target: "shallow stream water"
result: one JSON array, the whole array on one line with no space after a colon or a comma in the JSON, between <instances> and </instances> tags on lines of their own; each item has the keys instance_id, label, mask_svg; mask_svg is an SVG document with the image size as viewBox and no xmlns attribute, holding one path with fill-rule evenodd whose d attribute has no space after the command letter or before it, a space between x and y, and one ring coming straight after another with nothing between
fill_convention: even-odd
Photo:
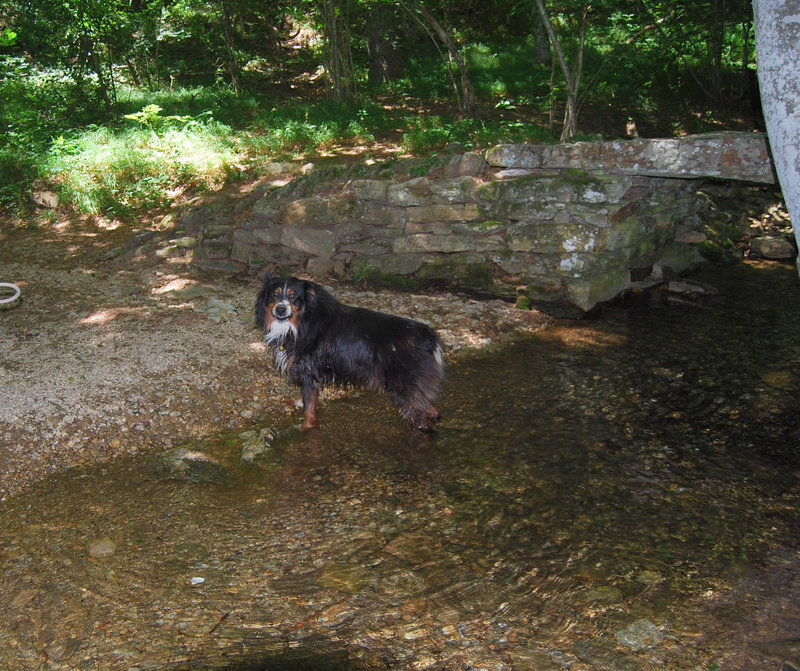
<instances>
[{"instance_id":1,"label":"shallow stream water","mask_svg":"<svg viewBox=\"0 0 800 671\"><path fill-rule=\"evenodd\" d=\"M178 469L159 456L144 455L51 478L0 508L0 666L4 669L529 669L538 671L620 669L800 669L800 307L800 282L791 266L741 264L704 275L721 293L704 304L615 306L590 319L565 323L510 345L464 355L451 365L440 408L444 418L436 435L424 436L406 427L386 399L368 393L323 404L318 431L307 432L275 423L259 437L224 434L187 446Z\"/></svg>"}]
</instances>

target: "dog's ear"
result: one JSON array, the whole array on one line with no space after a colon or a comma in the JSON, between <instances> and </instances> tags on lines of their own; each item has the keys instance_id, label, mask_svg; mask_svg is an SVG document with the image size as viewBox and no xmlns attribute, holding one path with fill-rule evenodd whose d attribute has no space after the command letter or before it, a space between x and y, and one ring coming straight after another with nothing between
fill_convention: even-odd
<instances>
[{"instance_id":1,"label":"dog's ear","mask_svg":"<svg viewBox=\"0 0 800 671\"><path fill-rule=\"evenodd\" d=\"M313 310L317 302L318 296L318 285L312 282L306 281L304 283L304 289L303 298L307 308Z\"/></svg>"},{"instance_id":2,"label":"dog's ear","mask_svg":"<svg viewBox=\"0 0 800 671\"><path fill-rule=\"evenodd\" d=\"M268 272L265 276L263 284L256 301L256 312L255 316L256 322L256 328L265 329L266 309L268 301L268 288L273 278Z\"/></svg>"}]
</instances>

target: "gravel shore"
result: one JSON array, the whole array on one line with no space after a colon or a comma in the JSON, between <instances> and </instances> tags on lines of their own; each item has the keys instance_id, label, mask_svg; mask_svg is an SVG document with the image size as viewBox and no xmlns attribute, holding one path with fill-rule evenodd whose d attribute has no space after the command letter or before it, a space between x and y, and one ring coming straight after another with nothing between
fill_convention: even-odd
<instances>
[{"instance_id":1,"label":"gravel shore","mask_svg":"<svg viewBox=\"0 0 800 671\"><path fill-rule=\"evenodd\" d=\"M162 258L147 252L108 259L108 250L125 238L123 231L107 231L95 221L0 233L0 281L17 283L23 292L20 301L0 307L0 432L0 499L22 491L28 484L52 472L145 449L164 447L222 429L252 426L277 409L286 410L288 423L297 419L297 392L272 372L259 334L253 325L253 305L260 283L259 276L199 275L186 258ZM549 318L535 311L522 311L500 300L480 301L447 293L416 294L358 291L341 285L330 288L343 302L414 318L432 325L443 339L449 360L462 348L477 348L543 327Z\"/></svg>"}]
</instances>

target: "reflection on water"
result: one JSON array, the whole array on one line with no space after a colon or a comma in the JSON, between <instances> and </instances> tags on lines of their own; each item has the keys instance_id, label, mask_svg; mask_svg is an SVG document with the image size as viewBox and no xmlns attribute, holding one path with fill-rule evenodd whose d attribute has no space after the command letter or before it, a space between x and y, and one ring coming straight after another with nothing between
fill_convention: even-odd
<instances>
[{"instance_id":1,"label":"reflection on water","mask_svg":"<svg viewBox=\"0 0 800 671\"><path fill-rule=\"evenodd\" d=\"M565 324L512 346L462 357L451 369L441 406L445 420L432 438L408 430L386 399L367 394L324 405L320 429L308 434L286 427L256 455L243 462L239 436L217 436L191 448L214 464L213 477L166 477L163 462L148 456L60 476L5 504L0 530L0 657L9 669L361 669L652 669L779 668L781 662L800 664L797 646L798 546L800 284L791 268L740 266L711 279L723 293L704 307L612 308L596 320ZM112 556L91 557L87 544L106 536L116 545Z\"/></svg>"}]
</instances>

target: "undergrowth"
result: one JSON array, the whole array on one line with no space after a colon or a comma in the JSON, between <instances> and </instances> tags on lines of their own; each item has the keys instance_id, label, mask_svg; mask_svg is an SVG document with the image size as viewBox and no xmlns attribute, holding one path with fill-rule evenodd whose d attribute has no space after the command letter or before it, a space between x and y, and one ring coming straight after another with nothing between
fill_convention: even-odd
<instances>
[{"instance_id":1,"label":"undergrowth","mask_svg":"<svg viewBox=\"0 0 800 671\"><path fill-rule=\"evenodd\" d=\"M227 126L209 119L200 120L182 117L170 119L153 113L152 109L126 127L94 127L81 131L63 134L53 140L39 164L39 175L57 187L63 200L79 212L123 216L142 210L164 208L180 191L190 188L201 190L217 188L246 170L245 160Z\"/></svg>"},{"instance_id":2,"label":"undergrowth","mask_svg":"<svg viewBox=\"0 0 800 671\"><path fill-rule=\"evenodd\" d=\"M119 106L123 114L103 125L89 124L79 129L63 128L47 138L28 125L26 134L19 137L19 145L11 138L8 147L0 147L0 208L22 207L34 181L45 182L60 193L60 202L81 213L100 214L125 218L134 214L167 208L181 192L215 190L246 175L257 176L261 165L270 161L312 156L337 146L369 146L391 131L402 133L401 149L414 154L435 153L456 142L467 149L499 142L541 141L550 139L548 133L535 124L497 120L461 119L440 114L427 116L388 110L375 101L360 105L326 102L265 107L248 100L235 102L242 115L234 127L226 91L188 90L144 98L133 93L123 99Z\"/></svg>"}]
</instances>

